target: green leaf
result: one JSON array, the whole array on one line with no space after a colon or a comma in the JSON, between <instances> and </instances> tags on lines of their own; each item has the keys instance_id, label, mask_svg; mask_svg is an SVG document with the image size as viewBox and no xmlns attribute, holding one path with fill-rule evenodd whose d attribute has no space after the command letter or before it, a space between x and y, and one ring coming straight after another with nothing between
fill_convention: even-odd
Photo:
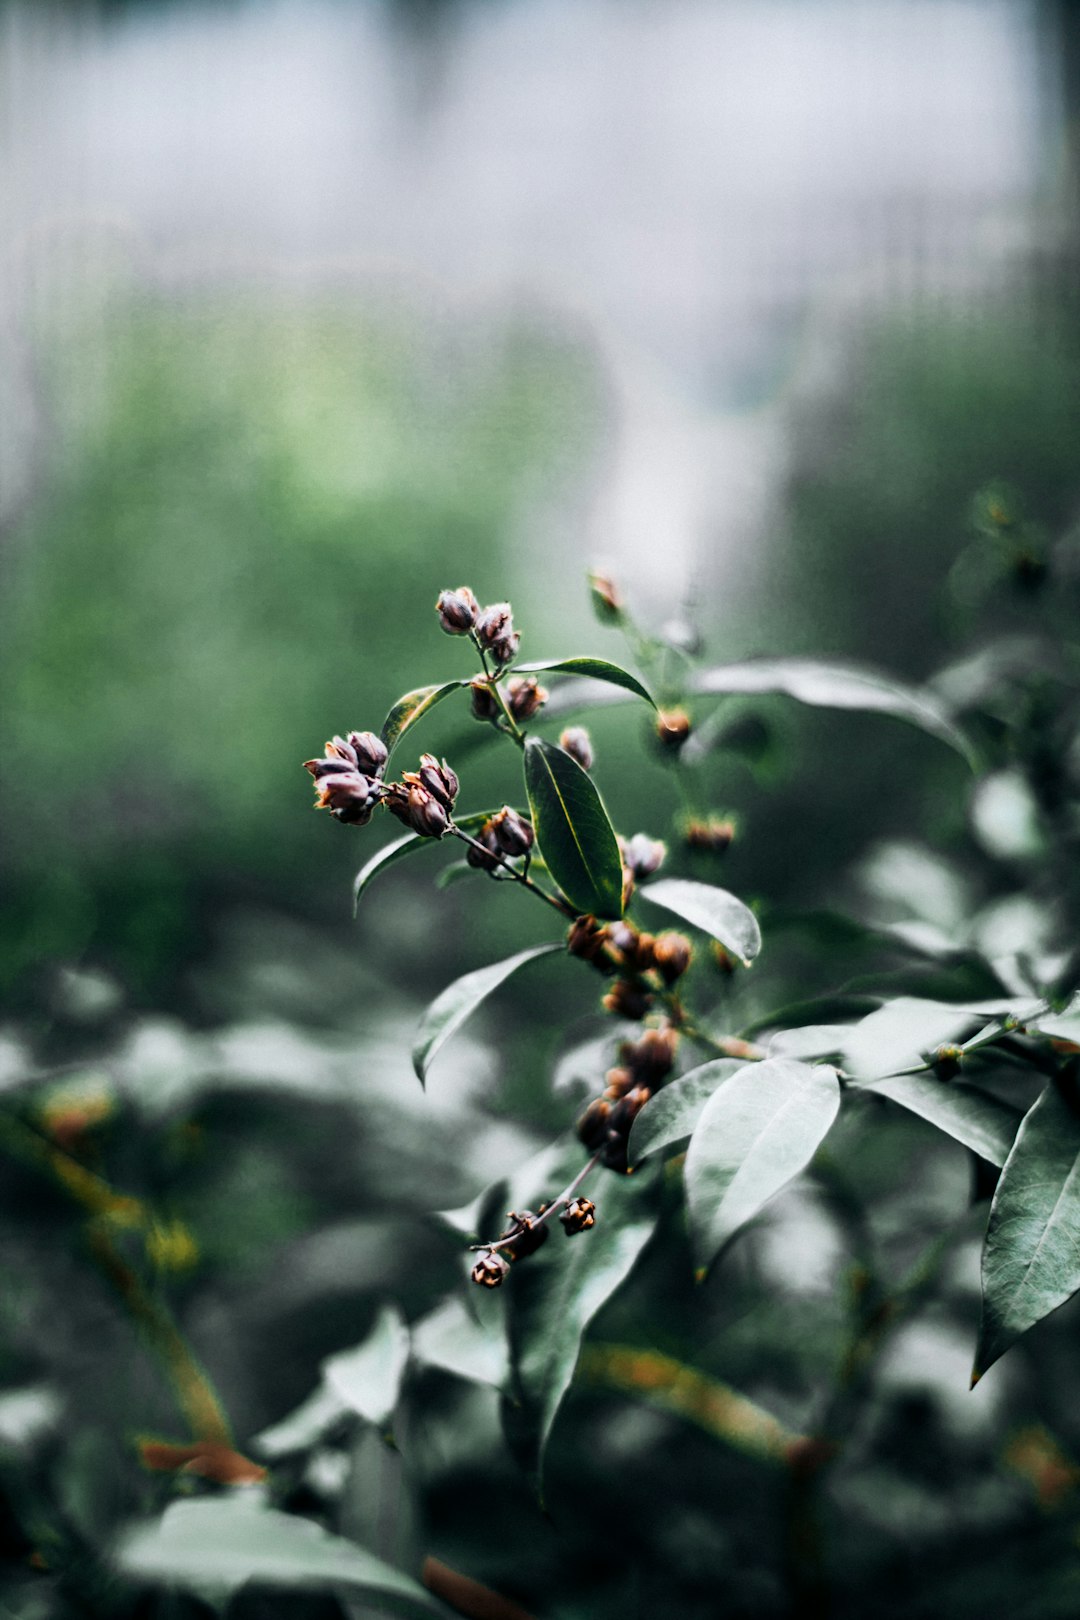
<instances>
[{"instance_id":1,"label":"green leaf","mask_svg":"<svg viewBox=\"0 0 1080 1620\"><path fill-rule=\"evenodd\" d=\"M761 933L756 917L744 903L724 889L685 879L670 878L652 881L638 891L641 899L658 905L707 933L748 965L761 949Z\"/></svg>"},{"instance_id":2,"label":"green leaf","mask_svg":"<svg viewBox=\"0 0 1080 1620\"><path fill-rule=\"evenodd\" d=\"M467 685L466 681L460 679L439 685L429 685L407 692L396 701L388 712L381 731L382 740L391 754L404 734L428 712L449 695Z\"/></svg>"},{"instance_id":3,"label":"green leaf","mask_svg":"<svg viewBox=\"0 0 1080 1620\"><path fill-rule=\"evenodd\" d=\"M954 1042L976 1022L976 1016L969 1008L915 997L899 997L878 1009L849 1030L844 1048L844 1067L852 1076L868 1080L882 1078L921 1065L940 1044Z\"/></svg>"},{"instance_id":4,"label":"green leaf","mask_svg":"<svg viewBox=\"0 0 1080 1620\"><path fill-rule=\"evenodd\" d=\"M798 658L761 658L720 666L699 673L691 683L693 691L711 694L783 694L809 706L882 713L913 724L957 750L973 770L976 762L970 743L953 722L946 707L934 693L909 686L880 671L868 667Z\"/></svg>"},{"instance_id":5,"label":"green leaf","mask_svg":"<svg viewBox=\"0 0 1080 1620\"><path fill-rule=\"evenodd\" d=\"M224 1496L174 1503L159 1521L130 1529L115 1548L115 1561L128 1576L154 1582L164 1582L199 1591L212 1587L234 1590L247 1581L281 1586L345 1588L410 1615L442 1616L443 1608L416 1582L350 1541L327 1533L310 1520L267 1508L260 1491L251 1488Z\"/></svg>"},{"instance_id":6,"label":"green leaf","mask_svg":"<svg viewBox=\"0 0 1080 1620\"><path fill-rule=\"evenodd\" d=\"M852 1025L816 1024L778 1030L769 1040L767 1051L769 1057L786 1057L804 1061L808 1059L832 1057L841 1053L851 1032Z\"/></svg>"},{"instance_id":7,"label":"green leaf","mask_svg":"<svg viewBox=\"0 0 1080 1620\"><path fill-rule=\"evenodd\" d=\"M435 887L441 891L446 890L466 878L475 875L476 870L467 860L463 859L451 863L440 871L435 878Z\"/></svg>"},{"instance_id":8,"label":"green leaf","mask_svg":"<svg viewBox=\"0 0 1080 1620\"><path fill-rule=\"evenodd\" d=\"M566 752L541 739L530 736L524 750L525 780L537 842L556 885L580 913L590 913L603 918L616 918L622 915L622 865L615 833L595 787L587 773Z\"/></svg>"},{"instance_id":9,"label":"green leaf","mask_svg":"<svg viewBox=\"0 0 1080 1620\"><path fill-rule=\"evenodd\" d=\"M655 1219L641 1197L641 1176L617 1179L609 1174L597 1199L596 1228L563 1244L553 1241L529 1264L536 1268L527 1321L521 1336L519 1371L525 1391L539 1409L538 1463L542 1475L544 1457L556 1417L572 1381L587 1326L628 1275L654 1229Z\"/></svg>"},{"instance_id":10,"label":"green leaf","mask_svg":"<svg viewBox=\"0 0 1080 1620\"><path fill-rule=\"evenodd\" d=\"M434 848L442 841L412 833L408 833L385 845L372 856L358 872L353 885L354 916L357 910L360 896L373 878L386 868L420 848ZM455 817L456 824L467 832L474 832L497 811L487 810ZM456 862L447 870L452 870Z\"/></svg>"},{"instance_id":11,"label":"green leaf","mask_svg":"<svg viewBox=\"0 0 1080 1620\"><path fill-rule=\"evenodd\" d=\"M467 1380L501 1389L505 1386L510 1371L505 1336L497 1338L485 1331L469 1312L460 1297L453 1296L413 1325L413 1354L419 1362L442 1369Z\"/></svg>"},{"instance_id":12,"label":"green leaf","mask_svg":"<svg viewBox=\"0 0 1080 1620\"><path fill-rule=\"evenodd\" d=\"M345 1413L342 1400L321 1381L310 1396L284 1418L259 1433L251 1442L252 1448L260 1455L272 1461L310 1448L323 1439L327 1433L341 1423Z\"/></svg>"},{"instance_id":13,"label":"green leaf","mask_svg":"<svg viewBox=\"0 0 1080 1620\"><path fill-rule=\"evenodd\" d=\"M974 1383L1018 1337L1068 1300L1080 1287L1080 1109L1072 1074L1048 1085L1023 1120L1001 1174L991 1208L982 1259L982 1316L973 1374Z\"/></svg>"},{"instance_id":14,"label":"green leaf","mask_svg":"<svg viewBox=\"0 0 1080 1620\"><path fill-rule=\"evenodd\" d=\"M1006 1162L1021 1118L1021 1112L982 1089L955 1082L945 1082L928 1074L895 1075L868 1083L858 1088L890 1099L932 1124L989 1162L1000 1167Z\"/></svg>"},{"instance_id":15,"label":"green leaf","mask_svg":"<svg viewBox=\"0 0 1080 1620\"><path fill-rule=\"evenodd\" d=\"M699 1066L666 1085L638 1114L633 1123L629 1140L629 1158L635 1164L647 1155L691 1136L709 1099L720 1085L746 1066L741 1059L715 1059Z\"/></svg>"},{"instance_id":16,"label":"green leaf","mask_svg":"<svg viewBox=\"0 0 1080 1620\"><path fill-rule=\"evenodd\" d=\"M412 1059L414 1070L422 1084L433 1059L442 1046L480 1004L517 970L537 958L564 950L565 944L560 941L529 948L497 963L473 971L452 982L426 1010L421 1020L413 1046Z\"/></svg>"},{"instance_id":17,"label":"green leaf","mask_svg":"<svg viewBox=\"0 0 1080 1620\"><path fill-rule=\"evenodd\" d=\"M368 1336L354 1348L331 1357L322 1366L324 1382L346 1409L381 1429L387 1428L396 1405L409 1352L409 1331L397 1307L385 1306L380 1311Z\"/></svg>"},{"instance_id":18,"label":"green leaf","mask_svg":"<svg viewBox=\"0 0 1080 1620\"><path fill-rule=\"evenodd\" d=\"M772 1059L744 1067L710 1097L691 1139L685 1170L691 1236L700 1267L707 1267L730 1238L808 1164L835 1119L841 1097L836 1071L825 1065L811 1067L790 1059Z\"/></svg>"},{"instance_id":19,"label":"green leaf","mask_svg":"<svg viewBox=\"0 0 1080 1620\"><path fill-rule=\"evenodd\" d=\"M623 689L632 694L640 697L655 709L655 701L640 680L620 666L604 659L592 657L573 657L561 660L533 662L515 665L515 673L537 673L541 672L560 673L589 677Z\"/></svg>"}]
</instances>

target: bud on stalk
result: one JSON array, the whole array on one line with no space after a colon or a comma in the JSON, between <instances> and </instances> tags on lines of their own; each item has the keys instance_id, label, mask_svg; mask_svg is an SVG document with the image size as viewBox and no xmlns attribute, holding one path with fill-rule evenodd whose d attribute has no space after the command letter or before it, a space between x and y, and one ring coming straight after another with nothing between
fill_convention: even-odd
<instances>
[{"instance_id":1,"label":"bud on stalk","mask_svg":"<svg viewBox=\"0 0 1080 1620\"><path fill-rule=\"evenodd\" d=\"M590 596L594 612L600 624L616 624L621 621L624 611L624 603L611 577L597 570L590 570L588 577Z\"/></svg>"},{"instance_id":2,"label":"bud on stalk","mask_svg":"<svg viewBox=\"0 0 1080 1620\"><path fill-rule=\"evenodd\" d=\"M641 883L654 875L664 861L667 851L666 845L662 841L653 839L643 832L639 832L621 844L624 863L630 870L636 882Z\"/></svg>"},{"instance_id":3,"label":"bud on stalk","mask_svg":"<svg viewBox=\"0 0 1080 1620\"><path fill-rule=\"evenodd\" d=\"M580 1196L573 1199L559 1217L560 1222L568 1237L590 1229L595 1225L595 1205L588 1199Z\"/></svg>"},{"instance_id":4,"label":"bud on stalk","mask_svg":"<svg viewBox=\"0 0 1080 1620\"><path fill-rule=\"evenodd\" d=\"M377 779L382 777L388 760L388 749L379 736L370 731L361 732L351 731L348 737L348 742L356 758L359 770L366 775Z\"/></svg>"},{"instance_id":5,"label":"bud on stalk","mask_svg":"<svg viewBox=\"0 0 1080 1620\"><path fill-rule=\"evenodd\" d=\"M499 706L487 678L480 676L470 682L471 700L471 711L474 717L483 721L491 721L497 718L500 712Z\"/></svg>"},{"instance_id":6,"label":"bud on stalk","mask_svg":"<svg viewBox=\"0 0 1080 1620\"><path fill-rule=\"evenodd\" d=\"M585 727L567 727L560 735L559 746L574 759L586 772L592 768L595 757L590 735Z\"/></svg>"},{"instance_id":7,"label":"bud on stalk","mask_svg":"<svg viewBox=\"0 0 1080 1620\"><path fill-rule=\"evenodd\" d=\"M515 720L530 720L548 699L549 693L534 677L517 676L510 679L507 684L507 703L511 714Z\"/></svg>"},{"instance_id":8,"label":"bud on stalk","mask_svg":"<svg viewBox=\"0 0 1080 1620\"><path fill-rule=\"evenodd\" d=\"M489 1288L501 1286L510 1270L509 1262L500 1255L488 1250L478 1258L471 1270L471 1280L477 1285Z\"/></svg>"},{"instance_id":9,"label":"bud on stalk","mask_svg":"<svg viewBox=\"0 0 1080 1620\"><path fill-rule=\"evenodd\" d=\"M687 741L691 732L691 721L686 711L682 707L660 711L655 722L655 737L661 749L665 752L677 753Z\"/></svg>"},{"instance_id":10,"label":"bud on stalk","mask_svg":"<svg viewBox=\"0 0 1080 1620\"><path fill-rule=\"evenodd\" d=\"M654 962L666 984L672 985L686 972L692 959L693 949L691 942L686 936L676 931L666 931L656 938L653 950Z\"/></svg>"},{"instance_id":11,"label":"bud on stalk","mask_svg":"<svg viewBox=\"0 0 1080 1620\"><path fill-rule=\"evenodd\" d=\"M514 857L527 854L534 844L534 834L531 824L510 807L505 805L486 825L491 828L498 846L506 855Z\"/></svg>"},{"instance_id":12,"label":"bud on stalk","mask_svg":"<svg viewBox=\"0 0 1080 1620\"><path fill-rule=\"evenodd\" d=\"M445 633L453 635L466 635L472 630L479 610L477 599L466 585L453 590L445 590L441 592L436 604L441 627Z\"/></svg>"}]
</instances>

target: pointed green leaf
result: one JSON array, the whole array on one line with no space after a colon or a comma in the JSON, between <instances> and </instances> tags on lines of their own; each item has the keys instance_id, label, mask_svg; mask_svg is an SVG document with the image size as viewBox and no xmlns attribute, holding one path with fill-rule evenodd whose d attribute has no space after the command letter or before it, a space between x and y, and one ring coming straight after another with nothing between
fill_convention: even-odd
<instances>
[{"instance_id":1,"label":"pointed green leaf","mask_svg":"<svg viewBox=\"0 0 1080 1620\"><path fill-rule=\"evenodd\" d=\"M1000 1178L991 1207L982 1260L982 1315L973 1378L979 1378L1017 1338L1069 1299L1080 1287L1080 1114L1073 1077L1050 1083L1023 1119Z\"/></svg>"},{"instance_id":2,"label":"pointed green leaf","mask_svg":"<svg viewBox=\"0 0 1080 1620\"><path fill-rule=\"evenodd\" d=\"M620 688L643 699L652 707L656 707L655 701L640 680L620 666L607 660L593 657L573 657L560 660L531 662L514 666L517 673L562 673L588 677Z\"/></svg>"},{"instance_id":3,"label":"pointed green leaf","mask_svg":"<svg viewBox=\"0 0 1080 1620\"><path fill-rule=\"evenodd\" d=\"M734 895L716 886L679 878L653 880L639 891L641 899L658 905L707 933L748 965L761 949L761 935L757 919L747 906Z\"/></svg>"},{"instance_id":4,"label":"pointed green leaf","mask_svg":"<svg viewBox=\"0 0 1080 1620\"><path fill-rule=\"evenodd\" d=\"M473 971L456 980L444 990L428 1008L420 1022L412 1051L413 1068L422 1084L432 1060L442 1046L480 1004L512 974L526 964L540 957L564 950L566 946L560 941L529 948L497 963Z\"/></svg>"},{"instance_id":5,"label":"pointed green leaf","mask_svg":"<svg viewBox=\"0 0 1080 1620\"><path fill-rule=\"evenodd\" d=\"M889 1077L871 1082L859 1088L887 1097L935 1126L992 1164L1002 1167L1012 1146L1021 1117L1021 1112L982 1089L955 1082L946 1082L928 1074L910 1074Z\"/></svg>"},{"instance_id":6,"label":"pointed green leaf","mask_svg":"<svg viewBox=\"0 0 1080 1620\"><path fill-rule=\"evenodd\" d=\"M845 1070L859 1079L876 1080L925 1063L928 1054L944 1043L953 1043L976 1023L977 1017L969 1008L915 997L897 997L873 1012L850 1029L843 1049Z\"/></svg>"},{"instance_id":7,"label":"pointed green leaf","mask_svg":"<svg viewBox=\"0 0 1080 1620\"><path fill-rule=\"evenodd\" d=\"M709 1099L721 1084L746 1066L741 1059L716 1059L701 1065L663 1087L635 1117L629 1140L629 1159L634 1165L648 1154L691 1136Z\"/></svg>"},{"instance_id":8,"label":"pointed green leaf","mask_svg":"<svg viewBox=\"0 0 1080 1620\"><path fill-rule=\"evenodd\" d=\"M419 849L436 847L441 841L410 832L380 848L365 864L358 873L353 884L354 916L358 907L359 898L372 879L386 868ZM492 809L455 817L456 824L467 832L474 832L496 812Z\"/></svg>"},{"instance_id":9,"label":"pointed green leaf","mask_svg":"<svg viewBox=\"0 0 1080 1620\"><path fill-rule=\"evenodd\" d=\"M603 918L616 918L622 915L622 863L615 834L595 786L586 772L566 752L541 739L530 736L524 750L525 780L537 842L554 882L580 913L590 913Z\"/></svg>"},{"instance_id":10,"label":"pointed green leaf","mask_svg":"<svg viewBox=\"0 0 1080 1620\"><path fill-rule=\"evenodd\" d=\"M379 1428L387 1428L396 1405L409 1352L409 1331L397 1307L385 1306L380 1311L368 1336L356 1347L333 1356L323 1363L322 1371L325 1384L341 1401L345 1408Z\"/></svg>"},{"instance_id":11,"label":"pointed green leaf","mask_svg":"<svg viewBox=\"0 0 1080 1620\"><path fill-rule=\"evenodd\" d=\"M418 688L406 693L396 701L388 712L381 731L382 739L391 755L404 734L435 706L452 693L459 690L468 683L461 679L438 685L431 685Z\"/></svg>"},{"instance_id":12,"label":"pointed green leaf","mask_svg":"<svg viewBox=\"0 0 1080 1620\"><path fill-rule=\"evenodd\" d=\"M912 724L954 748L974 770L976 761L970 743L953 722L945 705L936 694L909 686L887 674L869 667L799 658L761 658L720 666L701 672L691 684L695 691L711 694L783 694L809 706L882 713Z\"/></svg>"},{"instance_id":13,"label":"pointed green leaf","mask_svg":"<svg viewBox=\"0 0 1080 1620\"><path fill-rule=\"evenodd\" d=\"M808 1164L835 1119L841 1097L836 1071L825 1065L811 1067L790 1059L771 1059L745 1067L717 1089L707 1103L691 1139L685 1171L691 1234L699 1265L706 1268L729 1239Z\"/></svg>"},{"instance_id":14,"label":"pointed green leaf","mask_svg":"<svg viewBox=\"0 0 1080 1620\"><path fill-rule=\"evenodd\" d=\"M132 1528L121 1539L113 1555L122 1572L137 1579L171 1584L200 1591L213 1587L232 1591L247 1581L289 1587L344 1588L409 1615L438 1616L446 1612L419 1584L354 1543L328 1533L309 1519L267 1508L260 1491L250 1488L220 1496L176 1503L157 1522Z\"/></svg>"}]
</instances>

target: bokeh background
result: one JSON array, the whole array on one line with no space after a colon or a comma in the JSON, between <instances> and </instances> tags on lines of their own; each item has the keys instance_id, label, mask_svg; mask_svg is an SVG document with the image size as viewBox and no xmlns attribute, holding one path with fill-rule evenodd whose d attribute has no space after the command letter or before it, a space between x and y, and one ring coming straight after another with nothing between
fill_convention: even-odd
<instances>
[{"instance_id":1,"label":"bokeh background","mask_svg":"<svg viewBox=\"0 0 1080 1620\"><path fill-rule=\"evenodd\" d=\"M437 633L437 590L468 581L483 600L512 599L527 656L625 652L589 615L585 568L608 566L645 624L692 623L718 659L765 651L854 655L922 680L963 645L941 587L969 536L974 491L1003 478L1051 535L1077 515L1080 8L1059 0L8 0L0 6L0 991L0 1077L20 1106L62 1083L98 1099L119 1179L152 1192L192 1249L170 1254L186 1324L244 1436L277 1419L311 1389L320 1357L359 1338L379 1298L416 1310L457 1262L421 1225L422 1212L464 1201L567 1123L546 1076L591 1006L547 970L553 999L511 994L454 1050L425 1100L408 1072L408 1034L419 1007L456 974L545 933L488 888L432 891L429 872L400 868L352 922L349 879L378 839L314 817L303 762L336 730L376 727L400 690L467 672L462 647ZM961 768L915 734L758 703L719 762L715 802L741 819L723 881L777 909L840 903L853 862L918 830L948 844L966 825ZM42 1454L88 1525L131 1426L168 1428L168 1401L91 1272L64 1202L14 1170L7 1184L0 1437L11 1458ZM457 1395L432 1423L429 1504L434 1536L510 1588L578 1591L576 1612L631 1612L613 1566L622 1520L603 1518L609 1598L573 1586L596 1547L532 1546L527 1570L462 1528L492 1470L521 1516L491 1414ZM904 1509L913 1536L970 1483L1005 1431L958 1414L971 1279L957 1284L957 1312L894 1379L911 1408L881 1408L895 1451L920 1423L961 1457L948 1481L876 1477L875 1534ZM686 1572L680 1610L706 1613L724 1564L733 1614L781 1612L749 1545L773 1504L754 1498L744 1524L721 1530L691 1501L644 1582L641 1613L665 1608L665 1559ZM618 826L664 834L678 802L634 715L614 710L598 720L599 780ZM582 1409L583 1432L611 1474L671 1442L640 1418ZM733 1304L684 1322L732 1377L750 1379L763 1353ZM820 992L844 974L798 939L777 953L773 1000ZM827 1241L807 1218L802 1242L827 1360L832 1304ZM501 761L478 755L459 767L470 808L512 797ZM983 1558L1009 1513L997 1496L968 1513ZM424 745L448 749L470 726L449 704L429 721ZM784 1307L767 1327L771 1383L785 1386ZM915 1203L932 1224L951 1168ZM701 1458L712 1491L730 1489L726 1466Z\"/></svg>"}]
</instances>

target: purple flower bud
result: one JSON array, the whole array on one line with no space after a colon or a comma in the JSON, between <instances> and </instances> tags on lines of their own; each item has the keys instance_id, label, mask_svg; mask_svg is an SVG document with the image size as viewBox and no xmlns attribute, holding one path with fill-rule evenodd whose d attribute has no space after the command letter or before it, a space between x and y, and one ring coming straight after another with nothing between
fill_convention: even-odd
<instances>
[{"instance_id":1,"label":"purple flower bud","mask_svg":"<svg viewBox=\"0 0 1080 1620\"><path fill-rule=\"evenodd\" d=\"M516 676L507 682L507 701L510 712L516 720L527 720L532 718L547 700L549 694L534 677L526 677Z\"/></svg>"},{"instance_id":2,"label":"purple flower bud","mask_svg":"<svg viewBox=\"0 0 1080 1620\"><path fill-rule=\"evenodd\" d=\"M365 824L370 818L373 806L376 801L375 785L367 778L354 771L343 771L339 774L326 774L317 779L316 808L327 808L336 819L344 823Z\"/></svg>"},{"instance_id":3,"label":"purple flower bud","mask_svg":"<svg viewBox=\"0 0 1080 1620\"><path fill-rule=\"evenodd\" d=\"M477 836L477 843L484 848L478 848L472 843L467 850L466 860L472 867L492 872L496 871L501 864L499 846L494 827L494 818L489 818L483 825Z\"/></svg>"},{"instance_id":4,"label":"purple flower bud","mask_svg":"<svg viewBox=\"0 0 1080 1620\"><path fill-rule=\"evenodd\" d=\"M435 756L427 753L421 756L420 769L416 775L420 783L447 811L452 810L460 785L457 777L444 760L440 763ZM412 781L413 773L409 773L408 779Z\"/></svg>"},{"instance_id":5,"label":"purple flower bud","mask_svg":"<svg viewBox=\"0 0 1080 1620\"><path fill-rule=\"evenodd\" d=\"M666 845L662 841L652 839L644 833L637 833L623 844L623 860L637 882L643 882L657 871L667 855Z\"/></svg>"},{"instance_id":6,"label":"purple flower bud","mask_svg":"<svg viewBox=\"0 0 1080 1620\"><path fill-rule=\"evenodd\" d=\"M407 791L406 816L407 824L421 836L441 838L449 825L447 810L423 785L416 783L410 785Z\"/></svg>"},{"instance_id":7,"label":"purple flower bud","mask_svg":"<svg viewBox=\"0 0 1080 1620\"><path fill-rule=\"evenodd\" d=\"M516 656L520 646L521 636L517 631L500 636L492 641L488 649L493 660L499 667L503 667L511 662Z\"/></svg>"},{"instance_id":8,"label":"purple flower bud","mask_svg":"<svg viewBox=\"0 0 1080 1620\"><path fill-rule=\"evenodd\" d=\"M325 746L325 753L328 758L337 759L345 766L351 769L359 769L359 761L350 743L336 734Z\"/></svg>"},{"instance_id":9,"label":"purple flower bud","mask_svg":"<svg viewBox=\"0 0 1080 1620\"><path fill-rule=\"evenodd\" d=\"M512 611L509 602L503 602L490 605L483 609L475 621L474 628L477 639L485 649L490 649L495 641L512 634Z\"/></svg>"},{"instance_id":10,"label":"purple flower bud","mask_svg":"<svg viewBox=\"0 0 1080 1620\"><path fill-rule=\"evenodd\" d=\"M490 721L496 718L500 712L498 703L487 680L483 677L477 677L470 683L471 699L471 711L474 717L483 721Z\"/></svg>"},{"instance_id":11,"label":"purple flower bud","mask_svg":"<svg viewBox=\"0 0 1080 1620\"><path fill-rule=\"evenodd\" d=\"M348 737L348 742L354 754L360 771L371 777L380 778L385 770L388 758L387 747L377 735L370 731L359 732L351 731Z\"/></svg>"},{"instance_id":12,"label":"purple flower bud","mask_svg":"<svg viewBox=\"0 0 1080 1620\"><path fill-rule=\"evenodd\" d=\"M478 602L472 591L466 585L453 590L445 590L441 592L436 604L442 630L451 635L466 635L472 630L478 610Z\"/></svg>"},{"instance_id":13,"label":"purple flower bud","mask_svg":"<svg viewBox=\"0 0 1080 1620\"><path fill-rule=\"evenodd\" d=\"M569 727L562 732L559 739L559 746L574 759L586 771L590 770L594 762L594 753L589 732L583 727Z\"/></svg>"},{"instance_id":14,"label":"purple flower bud","mask_svg":"<svg viewBox=\"0 0 1080 1620\"><path fill-rule=\"evenodd\" d=\"M511 807L506 806L493 817L487 825L492 829L498 847L507 855L516 857L527 854L532 847L534 840L533 828L530 823Z\"/></svg>"}]
</instances>

